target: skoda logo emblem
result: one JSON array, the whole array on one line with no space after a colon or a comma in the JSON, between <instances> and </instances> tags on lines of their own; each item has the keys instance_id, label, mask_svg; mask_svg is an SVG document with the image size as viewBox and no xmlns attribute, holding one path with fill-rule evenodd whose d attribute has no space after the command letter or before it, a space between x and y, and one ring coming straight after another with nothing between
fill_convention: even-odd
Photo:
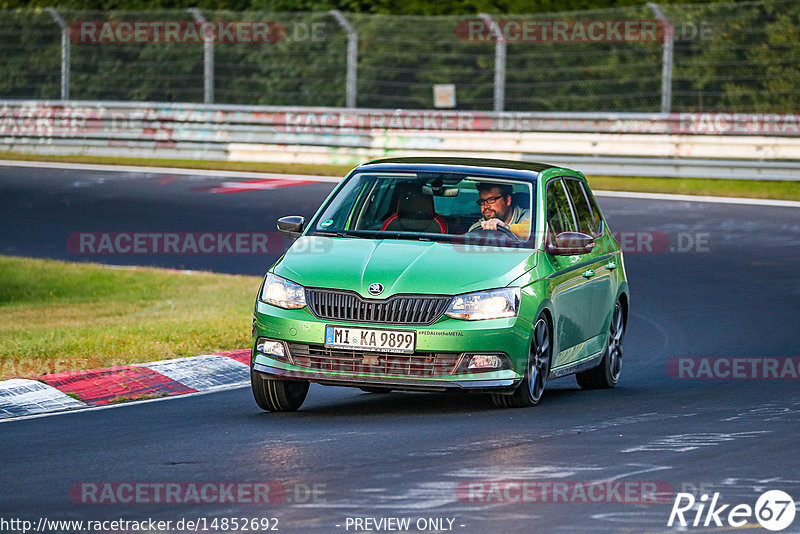
<instances>
[{"instance_id":1,"label":"skoda logo emblem","mask_svg":"<svg viewBox=\"0 0 800 534\"><path fill-rule=\"evenodd\" d=\"M369 286L368 291L371 295L379 295L383 292L384 288L383 284L378 283L374 283Z\"/></svg>"}]
</instances>

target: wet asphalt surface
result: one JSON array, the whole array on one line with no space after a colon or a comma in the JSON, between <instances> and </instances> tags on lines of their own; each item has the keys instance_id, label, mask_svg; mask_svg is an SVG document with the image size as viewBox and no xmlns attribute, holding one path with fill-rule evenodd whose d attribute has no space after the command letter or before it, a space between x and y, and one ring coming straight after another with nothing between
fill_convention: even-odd
<instances>
[{"instance_id":1,"label":"wet asphalt surface","mask_svg":"<svg viewBox=\"0 0 800 534\"><path fill-rule=\"evenodd\" d=\"M286 414L261 413L246 388L0 424L0 518L172 520L227 518L277 518L280 532L355 532L355 518L410 519L409 531L502 532L663 532L667 526L676 492L719 495L719 503L753 505L765 490L780 489L800 500L800 460L796 454L800 427L800 380L789 375L777 380L676 378L670 367L680 357L780 359L799 356L797 318L800 314L800 210L792 209L600 197L600 205L613 231L658 235L657 250L628 245L625 259L632 297L621 383L612 391L580 391L573 376L550 382L542 404L532 409L497 410L484 397L412 393L369 394L353 389L312 386L301 412ZM285 246L274 232L276 218L289 214L312 215L333 184L311 183L229 193L212 193L229 178L0 167L0 254L261 275ZM287 492L269 504L85 504L74 493L77 484L88 482L273 483ZM83 232L201 232L269 233L268 254L93 254L74 248L74 234ZM512 481L525 481L533 489L567 483L560 495L522 497ZM583 492L593 480L607 488L597 501ZM657 502L636 497L636 490L657 487ZM784 532L800 532L799 518ZM687 527L689 531L711 530L711 526ZM634 492L618 499L614 491Z\"/></svg>"}]
</instances>

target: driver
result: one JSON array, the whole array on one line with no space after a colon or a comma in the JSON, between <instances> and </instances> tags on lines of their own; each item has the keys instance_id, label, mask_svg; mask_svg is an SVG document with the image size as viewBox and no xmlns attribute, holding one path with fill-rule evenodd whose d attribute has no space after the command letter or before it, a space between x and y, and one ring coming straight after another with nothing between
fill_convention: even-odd
<instances>
[{"instance_id":1,"label":"driver","mask_svg":"<svg viewBox=\"0 0 800 534\"><path fill-rule=\"evenodd\" d=\"M468 231L480 228L490 230L497 230L499 226L505 227L521 239L528 239L530 232L530 210L521 207L513 204L512 196L513 188L509 185L490 183L479 183L477 187L479 194L478 203L481 209L483 218L472 225Z\"/></svg>"}]
</instances>

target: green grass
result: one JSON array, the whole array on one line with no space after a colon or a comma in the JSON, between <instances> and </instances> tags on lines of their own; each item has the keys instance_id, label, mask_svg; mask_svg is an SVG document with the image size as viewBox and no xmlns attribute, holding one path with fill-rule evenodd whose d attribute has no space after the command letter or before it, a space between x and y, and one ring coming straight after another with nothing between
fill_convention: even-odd
<instances>
[{"instance_id":1,"label":"green grass","mask_svg":"<svg viewBox=\"0 0 800 534\"><path fill-rule=\"evenodd\" d=\"M149 268L116 268L98 265L0 256L0 379L35 376L76 369L86 369L240 349L249 345L253 301L260 282L258 277L238 276L196 272L190 274Z\"/></svg>"},{"instance_id":2,"label":"green grass","mask_svg":"<svg viewBox=\"0 0 800 534\"><path fill-rule=\"evenodd\" d=\"M665 178L626 177L588 176L592 189L600 190L663 193L736 197L782 200L800 200L800 182L788 181L729 180L721 179Z\"/></svg>"},{"instance_id":3,"label":"green grass","mask_svg":"<svg viewBox=\"0 0 800 534\"><path fill-rule=\"evenodd\" d=\"M42 155L5 151L0 151L0 160L16 160L117 165L168 167L197 169L239 171L312 175L323 176L343 176L356 165L335 165L259 162L241 162L206 160L168 159L117 157L85 156L60 156Z\"/></svg>"},{"instance_id":4,"label":"green grass","mask_svg":"<svg viewBox=\"0 0 800 534\"><path fill-rule=\"evenodd\" d=\"M589 176L592 188L619 191L665 193L738 197L800 201L800 182L778 181L678 178L621 177L604 176ZM120 165L132 165L239 171L263 172L287 174L301 174L325 176L344 176L354 165L331 165L221 161L172 159L149 159L114 157L74 156L49 156L0 151L0 159Z\"/></svg>"}]
</instances>

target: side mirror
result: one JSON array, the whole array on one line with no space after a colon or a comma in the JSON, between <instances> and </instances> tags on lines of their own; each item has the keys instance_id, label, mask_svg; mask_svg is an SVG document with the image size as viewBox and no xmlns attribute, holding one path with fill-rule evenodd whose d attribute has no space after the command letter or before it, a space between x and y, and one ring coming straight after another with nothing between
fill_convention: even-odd
<instances>
[{"instance_id":1,"label":"side mirror","mask_svg":"<svg viewBox=\"0 0 800 534\"><path fill-rule=\"evenodd\" d=\"M564 232L555 236L551 243L546 246L545 252L552 255L577 255L590 253L594 249L595 242L593 237L580 232Z\"/></svg>"},{"instance_id":2,"label":"side mirror","mask_svg":"<svg viewBox=\"0 0 800 534\"><path fill-rule=\"evenodd\" d=\"M304 217L300 216L287 216L280 218L277 222L277 228L281 235L294 239L296 239L300 237L303 231L304 225Z\"/></svg>"}]
</instances>

